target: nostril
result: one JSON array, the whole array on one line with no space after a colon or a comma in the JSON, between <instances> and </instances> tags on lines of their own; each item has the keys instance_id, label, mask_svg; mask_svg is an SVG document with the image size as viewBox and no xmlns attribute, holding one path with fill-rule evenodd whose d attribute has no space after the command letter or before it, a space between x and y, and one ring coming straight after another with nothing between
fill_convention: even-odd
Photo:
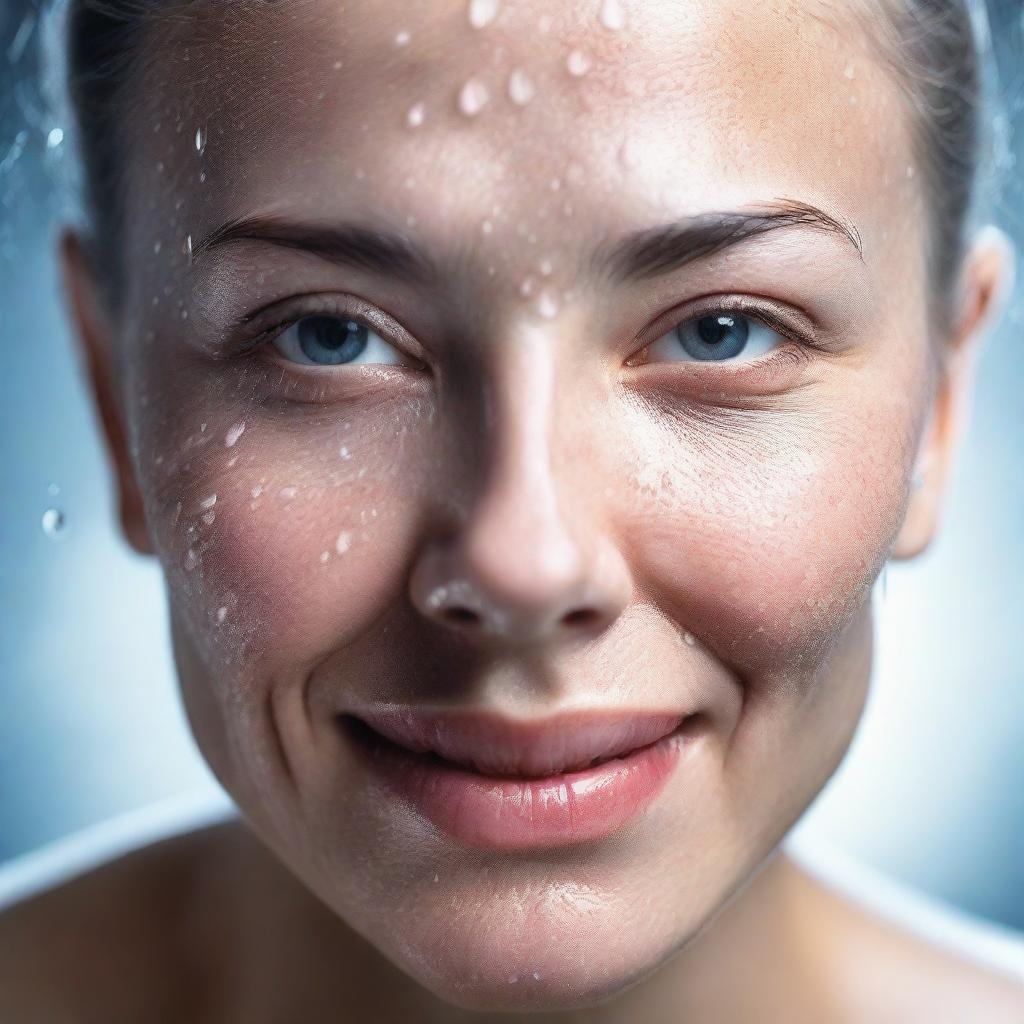
<instances>
[{"instance_id":1,"label":"nostril","mask_svg":"<svg viewBox=\"0 0 1024 1024\"><path fill-rule=\"evenodd\" d=\"M564 615L562 619L563 624L573 627L591 625L598 619L598 612L592 608L580 608L569 612Z\"/></svg>"},{"instance_id":2,"label":"nostril","mask_svg":"<svg viewBox=\"0 0 1024 1024\"><path fill-rule=\"evenodd\" d=\"M445 609L443 616L447 621L462 624L476 624L480 622L480 616L474 611L466 607L460 606L456 606Z\"/></svg>"}]
</instances>

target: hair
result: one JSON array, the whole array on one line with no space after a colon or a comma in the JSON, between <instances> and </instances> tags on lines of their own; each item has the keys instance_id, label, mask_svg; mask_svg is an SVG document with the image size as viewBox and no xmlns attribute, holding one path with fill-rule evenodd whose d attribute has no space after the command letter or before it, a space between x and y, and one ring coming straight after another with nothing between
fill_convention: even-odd
<instances>
[{"instance_id":1,"label":"hair","mask_svg":"<svg viewBox=\"0 0 1024 1024\"><path fill-rule=\"evenodd\" d=\"M913 112L915 157L930 208L929 273L933 298L940 310L954 291L955 278L963 256L972 209L978 190L984 96L979 45L969 6L971 0L871 0L875 13L883 16L868 19ZM86 243L93 263L101 269L115 308L122 289L124 269L120 244L123 211L117 197L122 196L131 147L129 133L123 129L131 84L143 69L145 36L155 17L188 6L193 0L66 0L66 92L77 131Z\"/></svg>"}]
</instances>

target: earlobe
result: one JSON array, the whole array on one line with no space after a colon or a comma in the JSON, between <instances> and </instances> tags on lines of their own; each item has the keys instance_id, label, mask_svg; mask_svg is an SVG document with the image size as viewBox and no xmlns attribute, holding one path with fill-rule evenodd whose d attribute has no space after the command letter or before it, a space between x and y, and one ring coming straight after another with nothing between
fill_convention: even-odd
<instances>
[{"instance_id":1,"label":"earlobe","mask_svg":"<svg viewBox=\"0 0 1024 1024\"><path fill-rule=\"evenodd\" d=\"M947 346L948 355L943 359L928 421L921 440L906 515L891 554L892 559L910 559L924 551L935 537L956 455L968 425L979 344L998 320L1013 286L1014 272L1014 253L1012 245L1004 233L990 226L978 233L964 261L961 273L956 321L949 339L940 343Z\"/></svg>"},{"instance_id":2,"label":"earlobe","mask_svg":"<svg viewBox=\"0 0 1024 1024\"><path fill-rule=\"evenodd\" d=\"M118 490L119 517L123 534L136 553L147 555L155 553L146 524L143 504L130 455L122 409L115 384L114 331L111 319L97 287L90 262L80 237L72 229L65 229L60 236L59 255L64 287L74 334L84 366Z\"/></svg>"}]
</instances>

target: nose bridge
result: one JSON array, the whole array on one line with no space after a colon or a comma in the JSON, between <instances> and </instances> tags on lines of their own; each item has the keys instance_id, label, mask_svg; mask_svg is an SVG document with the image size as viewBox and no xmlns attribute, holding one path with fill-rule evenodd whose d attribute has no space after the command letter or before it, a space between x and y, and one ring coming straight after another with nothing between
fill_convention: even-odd
<instances>
[{"instance_id":1,"label":"nose bridge","mask_svg":"<svg viewBox=\"0 0 1024 1024\"><path fill-rule=\"evenodd\" d=\"M414 574L413 601L424 614L452 629L506 642L542 641L602 628L619 614L629 594L625 566L608 552L608 540L571 494L571 481L557 478L560 469L570 463L565 455L573 439L558 435L562 425L573 418L557 415L557 355L551 338L540 330L515 337L487 369L487 420L478 440L468 442L483 446L480 482L466 500L464 513L454 535L423 552Z\"/></svg>"}]
</instances>

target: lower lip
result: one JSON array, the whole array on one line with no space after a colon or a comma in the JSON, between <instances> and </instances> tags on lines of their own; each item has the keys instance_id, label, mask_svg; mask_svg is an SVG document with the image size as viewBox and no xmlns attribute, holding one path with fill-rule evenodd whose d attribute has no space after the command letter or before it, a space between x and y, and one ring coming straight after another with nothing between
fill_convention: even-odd
<instances>
[{"instance_id":1,"label":"lower lip","mask_svg":"<svg viewBox=\"0 0 1024 1024\"><path fill-rule=\"evenodd\" d=\"M685 742L681 729L652 744L585 770L535 778L490 777L429 755L415 754L378 736L358 723L354 745L388 789L408 802L437 827L465 845L495 850L561 847L608 837L638 815L663 789L678 762Z\"/></svg>"}]
</instances>

